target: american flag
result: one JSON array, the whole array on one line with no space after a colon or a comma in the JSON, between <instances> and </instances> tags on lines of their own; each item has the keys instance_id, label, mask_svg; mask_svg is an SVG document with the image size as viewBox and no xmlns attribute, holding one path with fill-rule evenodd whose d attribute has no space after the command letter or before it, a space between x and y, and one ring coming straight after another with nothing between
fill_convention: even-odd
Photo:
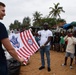
<instances>
[{"instance_id":1,"label":"american flag","mask_svg":"<svg viewBox=\"0 0 76 75\"><path fill-rule=\"evenodd\" d=\"M23 57L25 60L25 64L27 62L31 55L33 55L39 48L39 47L36 41L35 40L35 39L32 34L30 30L31 29L27 30L26 30L20 33L14 34L16 33L11 33L9 36L9 38L11 42L11 43L15 49L19 56L19 57Z\"/></svg>"}]
</instances>

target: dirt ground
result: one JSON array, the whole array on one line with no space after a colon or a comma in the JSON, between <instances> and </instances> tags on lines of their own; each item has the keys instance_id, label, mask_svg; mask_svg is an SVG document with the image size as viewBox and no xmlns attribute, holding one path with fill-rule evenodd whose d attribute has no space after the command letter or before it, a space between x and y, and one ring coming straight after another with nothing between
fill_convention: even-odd
<instances>
[{"instance_id":1,"label":"dirt ground","mask_svg":"<svg viewBox=\"0 0 76 75\"><path fill-rule=\"evenodd\" d=\"M37 69L41 66L40 56L39 52L35 53L32 57L31 55L30 62L29 64L25 66L21 66L20 75L76 75L76 63L75 65L73 61L73 67L75 68L71 69L69 68L70 58L68 58L68 61L67 66L61 66L61 65L64 61L65 52L57 52L52 50L50 51L51 55L51 70L49 73L47 70L47 64L45 65L45 69L41 70ZM45 59L46 61L46 56Z\"/></svg>"}]
</instances>

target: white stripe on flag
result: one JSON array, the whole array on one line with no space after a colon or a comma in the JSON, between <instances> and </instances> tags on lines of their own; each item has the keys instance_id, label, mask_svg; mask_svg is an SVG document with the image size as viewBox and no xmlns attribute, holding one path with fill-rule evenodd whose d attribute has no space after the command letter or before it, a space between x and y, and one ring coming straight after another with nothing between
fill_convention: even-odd
<instances>
[{"instance_id":1,"label":"white stripe on flag","mask_svg":"<svg viewBox=\"0 0 76 75\"><path fill-rule=\"evenodd\" d=\"M28 30L30 34L29 34L31 39L32 39L33 42L36 49L36 51L40 48L35 40L35 39L32 34L30 30Z\"/></svg>"},{"instance_id":2,"label":"white stripe on flag","mask_svg":"<svg viewBox=\"0 0 76 75\"><path fill-rule=\"evenodd\" d=\"M25 62L25 64L28 60L27 59L22 56L24 55L22 55L17 51L18 56L24 58Z\"/></svg>"},{"instance_id":3,"label":"white stripe on flag","mask_svg":"<svg viewBox=\"0 0 76 75\"><path fill-rule=\"evenodd\" d=\"M25 39L28 41L30 39L28 35L29 34L27 30L25 33L26 38L25 36ZM34 54L35 50L33 46L33 44L28 44L31 49L33 52ZM33 42L32 41L32 43L33 43Z\"/></svg>"},{"instance_id":4,"label":"white stripe on flag","mask_svg":"<svg viewBox=\"0 0 76 75\"><path fill-rule=\"evenodd\" d=\"M27 49L30 54L32 55L33 53L31 51L30 47L28 46L26 41L25 40L24 35L23 37L23 32L21 32L20 36L21 34L21 39L23 43Z\"/></svg>"}]
</instances>

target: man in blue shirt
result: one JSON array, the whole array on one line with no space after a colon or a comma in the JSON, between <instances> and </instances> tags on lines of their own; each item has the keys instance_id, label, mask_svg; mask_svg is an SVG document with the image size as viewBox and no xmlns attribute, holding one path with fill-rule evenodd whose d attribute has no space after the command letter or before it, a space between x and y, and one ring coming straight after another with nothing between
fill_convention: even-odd
<instances>
[{"instance_id":1,"label":"man in blue shirt","mask_svg":"<svg viewBox=\"0 0 76 75\"><path fill-rule=\"evenodd\" d=\"M7 67L7 63L6 58L4 53L4 49L2 47L2 43L6 49L9 53L11 56L12 54L12 58L13 57L17 60L22 63L24 60L23 58L19 58L15 50L11 44L9 39L8 38L8 34L6 29L4 25L4 23L3 25L0 21L0 75L8 75ZM3 18L5 15L5 4L1 2L0 3L0 20L3 20Z\"/></svg>"}]
</instances>

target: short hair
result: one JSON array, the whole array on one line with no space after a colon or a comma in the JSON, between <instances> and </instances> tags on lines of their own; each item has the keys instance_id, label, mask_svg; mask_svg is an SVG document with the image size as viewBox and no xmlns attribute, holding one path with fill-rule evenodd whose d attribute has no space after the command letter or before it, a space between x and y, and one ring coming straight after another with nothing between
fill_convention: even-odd
<instances>
[{"instance_id":1,"label":"short hair","mask_svg":"<svg viewBox=\"0 0 76 75\"><path fill-rule=\"evenodd\" d=\"M5 7L6 5L2 2L0 2L0 6L1 6Z\"/></svg>"}]
</instances>

